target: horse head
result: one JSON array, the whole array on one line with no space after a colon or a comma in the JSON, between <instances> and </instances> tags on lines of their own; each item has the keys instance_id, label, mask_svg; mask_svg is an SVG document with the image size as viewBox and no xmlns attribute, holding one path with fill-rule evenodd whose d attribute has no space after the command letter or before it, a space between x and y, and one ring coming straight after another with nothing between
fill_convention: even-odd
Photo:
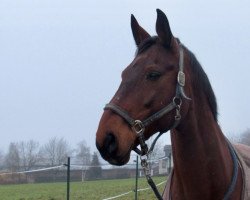
<instances>
[{"instance_id":1,"label":"horse head","mask_svg":"<svg viewBox=\"0 0 250 200\"><path fill-rule=\"evenodd\" d=\"M182 99L187 99L191 92L188 82L189 80L189 75L187 71L188 59L185 49L172 34L167 17L161 10L157 9L156 31L158 35L152 37L140 26L134 16L131 14L131 26L134 39L137 46L137 50L135 58L126 68L122 73L122 81L117 91L105 109L100 121L96 136L96 145L103 158L112 164L118 165L122 165L127 163L130 157L131 150L135 149L140 142L138 135L139 132L143 132L143 138L147 139L157 132L164 132L172 128L178 119L178 126L188 111L189 105L188 101Z\"/></svg>"}]
</instances>

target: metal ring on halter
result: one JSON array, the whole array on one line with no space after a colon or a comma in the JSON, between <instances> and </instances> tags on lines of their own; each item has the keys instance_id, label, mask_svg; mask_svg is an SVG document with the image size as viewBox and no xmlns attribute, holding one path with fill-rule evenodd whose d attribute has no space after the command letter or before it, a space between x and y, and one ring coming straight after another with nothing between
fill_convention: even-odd
<instances>
[{"instance_id":1,"label":"metal ring on halter","mask_svg":"<svg viewBox=\"0 0 250 200\"><path fill-rule=\"evenodd\" d=\"M179 106L179 108L182 104L182 99L179 97L175 96L173 99L173 104L174 102L175 106Z\"/></svg>"},{"instance_id":2,"label":"metal ring on halter","mask_svg":"<svg viewBox=\"0 0 250 200\"><path fill-rule=\"evenodd\" d=\"M135 120L133 126L132 127L133 131L137 134L141 134L145 131L145 127L141 121L139 120Z\"/></svg>"}]
</instances>

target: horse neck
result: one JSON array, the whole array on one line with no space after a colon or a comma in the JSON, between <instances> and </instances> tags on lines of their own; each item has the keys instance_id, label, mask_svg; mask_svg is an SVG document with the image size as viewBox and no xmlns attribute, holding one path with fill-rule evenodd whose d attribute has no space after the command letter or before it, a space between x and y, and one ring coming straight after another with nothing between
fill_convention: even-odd
<instances>
[{"instance_id":1,"label":"horse neck","mask_svg":"<svg viewBox=\"0 0 250 200\"><path fill-rule=\"evenodd\" d=\"M174 169L173 185L172 194L176 194L172 199L213 199L215 196L222 200L224 194L226 191L231 179L233 165L226 141L220 128L210 110L208 104L202 105L194 102L202 102L200 98L194 99L190 103L190 107L189 111L178 128L171 132L171 138L173 150ZM206 98L203 96L203 102L206 102Z\"/></svg>"}]
</instances>

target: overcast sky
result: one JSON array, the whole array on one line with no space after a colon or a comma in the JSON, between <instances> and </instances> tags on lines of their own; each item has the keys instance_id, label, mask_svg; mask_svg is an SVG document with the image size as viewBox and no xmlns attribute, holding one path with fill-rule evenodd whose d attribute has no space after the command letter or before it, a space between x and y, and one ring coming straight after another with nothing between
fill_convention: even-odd
<instances>
[{"instance_id":1,"label":"overcast sky","mask_svg":"<svg viewBox=\"0 0 250 200\"><path fill-rule=\"evenodd\" d=\"M9 143L24 140L34 139L43 144L53 136L64 137L73 147L84 138L95 151L95 134L104 106L114 94L121 80L120 76L121 72L133 59L135 48L130 27L130 13L134 14L139 22L150 34L155 35L156 8L162 9L168 17L174 35L178 37L190 50L194 52L209 77L217 98L219 109L219 122L225 134L238 134L250 127L250 92L249 88L250 82L250 0L212 0L208 1L192 0L150 0L146 1L138 0L121 1L113 0L15 0L0 0L0 150L6 151ZM165 137L164 142L169 143L169 139Z\"/></svg>"}]
</instances>

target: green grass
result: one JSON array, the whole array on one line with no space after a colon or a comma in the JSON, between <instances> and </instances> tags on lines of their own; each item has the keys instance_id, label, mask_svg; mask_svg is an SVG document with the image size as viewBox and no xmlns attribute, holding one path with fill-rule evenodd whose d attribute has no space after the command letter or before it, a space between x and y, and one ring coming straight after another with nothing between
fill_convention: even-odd
<instances>
[{"instance_id":1,"label":"green grass","mask_svg":"<svg viewBox=\"0 0 250 200\"><path fill-rule=\"evenodd\" d=\"M118 180L104 180L96 181L74 182L71 183L71 187L70 200L99 200L124 193L133 190L135 183L135 179L120 179ZM9 185L0 185L0 199L3 200L66 200L66 183L47 183L45 184L31 184ZM142 192L138 192L138 200L151 200L156 199L151 189ZM147 183L145 178L140 178L138 182L138 189L142 188L149 187ZM121 200L130 200L134 199L134 191L129 194L124 196L116 199ZM166 177L153 177L156 184L166 180ZM163 184L157 188L159 188L160 193L162 193L165 184Z\"/></svg>"}]
</instances>

